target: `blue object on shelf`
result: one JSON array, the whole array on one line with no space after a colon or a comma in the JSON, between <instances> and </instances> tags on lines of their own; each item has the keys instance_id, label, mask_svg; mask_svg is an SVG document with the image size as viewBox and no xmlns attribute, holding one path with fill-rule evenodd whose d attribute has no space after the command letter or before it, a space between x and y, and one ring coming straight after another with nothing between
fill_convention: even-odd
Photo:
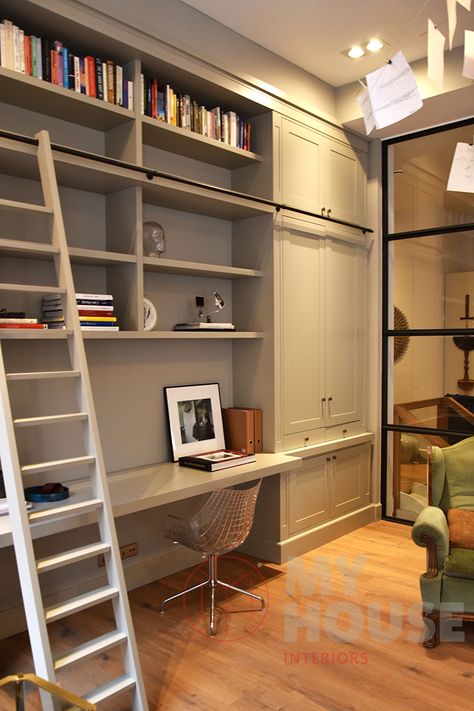
<instances>
[{"instance_id":1,"label":"blue object on shelf","mask_svg":"<svg viewBox=\"0 0 474 711\"><path fill-rule=\"evenodd\" d=\"M33 486L31 487L27 487L24 491L26 501L37 502L53 502L63 500L69 497L69 487L63 487L61 491L52 491L48 493L44 492L44 486Z\"/></svg>"}]
</instances>

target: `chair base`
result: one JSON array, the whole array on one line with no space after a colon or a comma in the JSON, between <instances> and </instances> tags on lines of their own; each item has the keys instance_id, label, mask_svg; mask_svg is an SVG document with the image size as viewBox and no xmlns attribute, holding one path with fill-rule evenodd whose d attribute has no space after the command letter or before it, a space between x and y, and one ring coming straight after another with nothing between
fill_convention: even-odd
<instances>
[{"instance_id":1,"label":"chair base","mask_svg":"<svg viewBox=\"0 0 474 711\"><path fill-rule=\"evenodd\" d=\"M217 585L226 588L249 597L259 602L261 606L260 610L265 609L265 601L263 597L219 580L217 577L217 555L211 553L208 560L209 564L209 575L207 580L184 590L167 598L161 602L160 609L161 614L165 612L165 605L189 593L204 587L210 586L211 592L211 602L209 614L209 622L210 636L215 636L217 633L217 629L215 615L215 592Z\"/></svg>"}]
</instances>

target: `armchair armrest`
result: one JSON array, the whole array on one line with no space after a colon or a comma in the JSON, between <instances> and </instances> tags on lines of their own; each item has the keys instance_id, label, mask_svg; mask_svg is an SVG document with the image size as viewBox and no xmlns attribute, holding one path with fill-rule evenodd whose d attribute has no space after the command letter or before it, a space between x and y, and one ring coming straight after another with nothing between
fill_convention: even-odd
<instances>
[{"instance_id":1,"label":"armchair armrest","mask_svg":"<svg viewBox=\"0 0 474 711\"><path fill-rule=\"evenodd\" d=\"M426 576L431 577L436 576L437 572L444 567L444 560L449 552L449 534L447 521L444 512L439 508L432 506L427 506L419 514L412 529L412 539L419 546L427 548L427 569Z\"/></svg>"}]
</instances>

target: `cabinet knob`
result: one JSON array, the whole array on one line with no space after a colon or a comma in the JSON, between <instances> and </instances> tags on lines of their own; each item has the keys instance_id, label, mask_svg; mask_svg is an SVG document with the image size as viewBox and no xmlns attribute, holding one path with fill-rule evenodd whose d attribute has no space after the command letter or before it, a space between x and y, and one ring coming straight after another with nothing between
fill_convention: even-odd
<instances>
[{"instance_id":1,"label":"cabinet knob","mask_svg":"<svg viewBox=\"0 0 474 711\"><path fill-rule=\"evenodd\" d=\"M331 212L331 208L330 207L327 211L327 216L330 216Z\"/></svg>"},{"instance_id":2,"label":"cabinet knob","mask_svg":"<svg viewBox=\"0 0 474 711\"><path fill-rule=\"evenodd\" d=\"M337 458L336 454L335 456L334 454L332 457L333 460L336 460Z\"/></svg>"},{"instance_id":3,"label":"cabinet knob","mask_svg":"<svg viewBox=\"0 0 474 711\"><path fill-rule=\"evenodd\" d=\"M324 207L321 208L321 212L323 215L326 210L326 208Z\"/></svg>"},{"instance_id":4,"label":"cabinet knob","mask_svg":"<svg viewBox=\"0 0 474 711\"><path fill-rule=\"evenodd\" d=\"M330 456L329 458L328 456L326 459L327 462L330 462L331 460Z\"/></svg>"},{"instance_id":5,"label":"cabinet knob","mask_svg":"<svg viewBox=\"0 0 474 711\"><path fill-rule=\"evenodd\" d=\"M328 402L331 402L333 398L332 397L331 395L329 398L328 396Z\"/></svg>"},{"instance_id":6,"label":"cabinet knob","mask_svg":"<svg viewBox=\"0 0 474 711\"><path fill-rule=\"evenodd\" d=\"M323 396L321 399L321 403L322 401L324 403L326 400L325 396L324 398Z\"/></svg>"}]
</instances>

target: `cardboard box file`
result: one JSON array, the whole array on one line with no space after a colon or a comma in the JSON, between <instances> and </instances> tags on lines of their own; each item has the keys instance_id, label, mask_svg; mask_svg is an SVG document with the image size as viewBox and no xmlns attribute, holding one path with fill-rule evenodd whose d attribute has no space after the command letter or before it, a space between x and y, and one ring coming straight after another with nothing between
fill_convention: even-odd
<instances>
[{"instance_id":1,"label":"cardboard box file","mask_svg":"<svg viewBox=\"0 0 474 711\"><path fill-rule=\"evenodd\" d=\"M263 451L262 442L262 410L250 408L223 408L222 413L226 447L230 449L243 451L251 453L259 453Z\"/></svg>"}]
</instances>

